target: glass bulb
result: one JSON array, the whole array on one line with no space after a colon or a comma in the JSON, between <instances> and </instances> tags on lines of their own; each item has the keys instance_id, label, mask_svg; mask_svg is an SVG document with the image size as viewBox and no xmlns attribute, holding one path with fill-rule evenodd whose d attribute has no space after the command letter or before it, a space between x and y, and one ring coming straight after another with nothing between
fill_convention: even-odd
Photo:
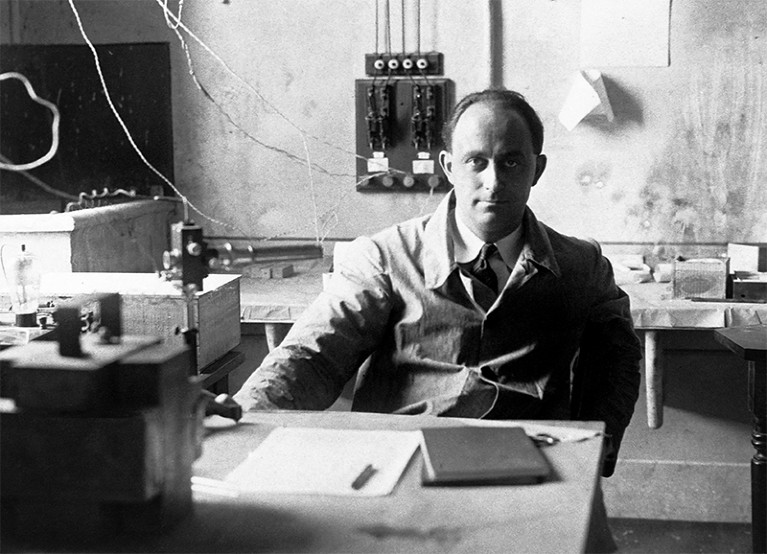
<instances>
[{"instance_id":1,"label":"glass bulb","mask_svg":"<svg viewBox=\"0 0 767 554\"><path fill-rule=\"evenodd\" d=\"M13 310L16 315L16 324L20 326L29 327L37 325L36 315L39 303L40 287L40 274L37 268L35 256L26 251L25 245L21 245L21 252L15 256L10 265L7 277L13 305Z\"/></svg>"}]
</instances>

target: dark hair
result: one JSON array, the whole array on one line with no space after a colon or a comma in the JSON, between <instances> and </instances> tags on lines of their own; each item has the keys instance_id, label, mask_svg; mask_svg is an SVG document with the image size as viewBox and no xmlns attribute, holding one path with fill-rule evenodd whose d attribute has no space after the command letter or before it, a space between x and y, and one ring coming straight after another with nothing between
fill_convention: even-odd
<instances>
[{"instance_id":1,"label":"dark hair","mask_svg":"<svg viewBox=\"0 0 767 554\"><path fill-rule=\"evenodd\" d=\"M522 94L515 91L504 89L487 89L482 91L469 94L460 100L445 123L442 134L445 147L448 151L452 149L453 132L461 116L471 105L482 102L499 102L503 108L517 111L526 122L531 133L533 149L535 154L540 154L543 146L543 125L538 115Z\"/></svg>"}]
</instances>

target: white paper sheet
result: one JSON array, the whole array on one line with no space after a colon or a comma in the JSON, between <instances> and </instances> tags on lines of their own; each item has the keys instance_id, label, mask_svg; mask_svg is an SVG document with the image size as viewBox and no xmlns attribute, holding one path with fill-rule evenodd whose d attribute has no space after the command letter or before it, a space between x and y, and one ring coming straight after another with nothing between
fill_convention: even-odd
<instances>
[{"instance_id":1,"label":"white paper sheet","mask_svg":"<svg viewBox=\"0 0 767 554\"><path fill-rule=\"evenodd\" d=\"M641 66L664 67L669 65L670 0L582 0L581 9L581 67L628 66Z\"/></svg>"},{"instance_id":2,"label":"white paper sheet","mask_svg":"<svg viewBox=\"0 0 767 554\"><path fill-rule=\"evenodd\" d=\"M608 121L613 121L614 116L601 73L596 70L579 71L576 75L570 91L559 115L560 122L571 132L584 117L592 114L605 116Z\"/></svg>"},{"instance_id":3,"label":"white paper sheet","mask_svg":"<svg viewBox=\"0 0 767 554\"><path fill-rule=\"evenodd\" d=\"M382 496L390 494L399 480L420 442L420 432L299 428L276 428L225 480L241 491L296 494L314 494L364 496ZM359 475L370 464L376 469L374 473L362 487L355 489L352 484Z\"/></svg>"}]
</instances>

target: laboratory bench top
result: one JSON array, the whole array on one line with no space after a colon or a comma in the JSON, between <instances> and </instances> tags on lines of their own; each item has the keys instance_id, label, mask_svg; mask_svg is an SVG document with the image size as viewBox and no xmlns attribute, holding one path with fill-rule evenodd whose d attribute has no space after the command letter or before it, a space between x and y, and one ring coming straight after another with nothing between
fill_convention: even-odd
<instances>
[{"instance_id":1,"label":"laboratory bench top","mask_svg":"<svg viewBox=\"0 0 767 554\"><path fill-rule=\"evenodd\" d=\"M422 456L416 451L391 494L384 496L335 496L327 494L290 494L241 492L232 495L231 485L222 481L277 427L416 431L424 427L475 424L467 420L426 416L337 412L263 412L246 414L238 424L219 418L208 418L202 456L194 464L194 476L212 480L194 491L194 513L163 534L84 541L77 550L95 552L392 552L584 552L596 511L602 443L600 436L578 442L564 442L542 449L553 470L553 477L534 485L426 487L421 485ZM51 545L30 540L6 545L13 551L48 551ZM566 422L565 425L599 433L604 429L601 422ZM72 550L59 542L54 550L61 552Z\"/></svg>"}]
</instances>

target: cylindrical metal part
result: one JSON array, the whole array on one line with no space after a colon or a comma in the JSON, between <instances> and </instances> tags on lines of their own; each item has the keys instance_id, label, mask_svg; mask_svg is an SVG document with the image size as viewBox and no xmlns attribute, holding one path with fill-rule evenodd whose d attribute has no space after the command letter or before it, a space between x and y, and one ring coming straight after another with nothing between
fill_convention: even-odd
<instances>
[{"instance_id":1,"label":"cylindrical metal part","mask_svg":"<svg viewBox=\"0 0 767 554\"><path fill-rule=\"evenodd\" d=\"M315 259L323 257L322 247L318 244L302 245L289 245L258 247L249 246L243 247L235 247L230 243L226 243L217 249L221 265L225 268L239 267L261 262L276 262L303 259Z\"/></svg>"}]
</instances>

